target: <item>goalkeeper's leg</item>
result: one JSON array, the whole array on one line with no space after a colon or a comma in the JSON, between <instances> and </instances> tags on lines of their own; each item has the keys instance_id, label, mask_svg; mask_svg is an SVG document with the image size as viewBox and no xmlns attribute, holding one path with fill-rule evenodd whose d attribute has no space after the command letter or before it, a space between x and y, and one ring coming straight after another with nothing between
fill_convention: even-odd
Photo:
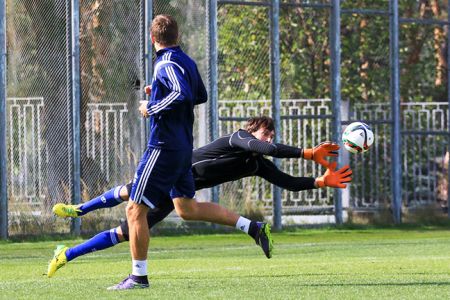
<instances>
[{"instance_id":1,"label":"goalkeeper's leg","mask_svg":"<svg viewBox=\"0 0 450 300\"><path fill-rule=\"evenodd\" d=\"M62 203L58 203L53 206L53 210L54 214L58 216L63 218L72 217L79 217L92 211L99 209L106 208L110 208L120 204L124 201L128 201L131 188L131 183L116 187L108 191L103 194L84 203L77 205L73 205Z\"/></svg>"}]
</instances>

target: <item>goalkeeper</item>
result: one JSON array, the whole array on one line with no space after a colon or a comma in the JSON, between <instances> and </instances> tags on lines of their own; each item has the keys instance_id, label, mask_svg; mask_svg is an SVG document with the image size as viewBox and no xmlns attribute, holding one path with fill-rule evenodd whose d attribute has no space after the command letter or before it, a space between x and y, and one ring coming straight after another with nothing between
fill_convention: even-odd
<instances>
[{"instance_id":1,"label":"goalkeeper","mask_svg":"<svg viewBox=\"0 0 450 300\"><path fill-rule=\"evenodd\" d=\"M220 138L200 148L193 151L192 162L192 170L194 177L196 190L212 187L222 183L236 180L252 176L258 176L282 188L292 191L299 191L326 187L345 188L347 183L351 181L352 170L347 166L335 171L336 163L327 161L326 157L335 157L340 146L331 142L324 142L314 148L306 149L271 143L274 135L274 123L270 117L263 116L248 119L245 130L241 129L231 134ZM89 240L71 248L60 246L55 250L55 256L49 265L48 276L50 277L62 266L77 257L94 251L106 249L129 239L127 221L123 221L118 227L98 234ZM116 187L101 195L89 201L79 205L56 204L53 208L54 213L60 217L79 217L97 209L115 206L129 199L131 183ZM307 177L293 177L281 171L268 159L264 155L280 158L301 158L312 160L328 169L325 174L319 178ZM258 232L259 223L231 213L230 218L230 224L252 236L263 249L267 257L271 255L258 240ZM175 209L172 201L163 201L164 205L149 211L147 215L148 227L152 227L163 219ZM180 216L184 220L202 220L200 213L202 202L189 201L190 206L185 208Z\"/></svg>"}]
</instances>

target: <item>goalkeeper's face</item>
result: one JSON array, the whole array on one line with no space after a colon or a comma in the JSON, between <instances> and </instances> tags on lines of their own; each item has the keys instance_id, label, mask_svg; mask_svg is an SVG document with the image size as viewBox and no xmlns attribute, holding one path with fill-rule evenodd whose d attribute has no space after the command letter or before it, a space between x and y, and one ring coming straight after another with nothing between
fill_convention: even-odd
<instances>
[{"instance_id":1,"label":"goalkeeper's face","mask_svg":"<svg viewBox=\"0 0 450 300\"><path fill-rule=\"evenodd\" d=\"M252 133L256 138L260 140L265 142L272 143L273 139L273 138L275 134L274 130L270 130L266 128L262 127L256 131Z\"/></svg>"}]
</instances>

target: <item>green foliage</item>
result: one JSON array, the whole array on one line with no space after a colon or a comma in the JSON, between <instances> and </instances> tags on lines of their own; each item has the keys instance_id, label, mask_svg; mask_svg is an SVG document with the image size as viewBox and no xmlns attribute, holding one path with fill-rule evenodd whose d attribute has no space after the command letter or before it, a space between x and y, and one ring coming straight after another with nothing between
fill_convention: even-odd
<instances>
[{"instance_id":1,"label":"green foliage","mask_svg":"<svg viewBox=\"0 0 450 300\"><path fill-rule=\"evenodd\" d=\"M270 30L269 9L265 7L238 5L221 5L218 12L219 48L219 99L270 99ZM330 89L331 63L330 52L330 10L282 6L280 13L280 35L282 98L331 98ZM341 13L341 70L342 98L354 102L389 102L390 72L390 47L389 15L352 14ZM446 78L445 37L446 31L440 28L422 24L420 25L402 25L400 29L401 89L402 101L441 101L446 99ZM430 18L446 20L446 3L419 1L400 1L400 11L403 17ZM388 10L388 1L356 0L358 1L342 1L342 9L369 9Z\"/></svg>"},{"instance_id":2,"label":"green foliage","mask_svg":"<svg viewBox=\"0 0 450 300\"><path fill-rule=\"evenodd\" d=\"M259 7L226 5L219 8L218 16L218 45L219 51L218 55L219 61L219 99L266 99L270 98L270 63L269 59L270 51L268 8Z\"/></svg>"}]
</instances>

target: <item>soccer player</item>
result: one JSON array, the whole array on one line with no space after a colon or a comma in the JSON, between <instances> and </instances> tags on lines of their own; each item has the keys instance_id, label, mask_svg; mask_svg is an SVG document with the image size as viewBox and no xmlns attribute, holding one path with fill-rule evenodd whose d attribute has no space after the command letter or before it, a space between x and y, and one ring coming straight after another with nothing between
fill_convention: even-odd
<instances>
[{"instance_id":1,"label":"soccer player","mask_svg":"<svg viewBox=\"0 0 450 300\"><path fill-rule=\"evenodd\" d=\"M281 171L269 160L262 155L268 155L283 158L301 158L312 159L321 165L328 166L328 161L324 158L335 156L339 146L332 143L323 143L312 149L305 149L270 143L274 134L274 124L271 118L263 116L262 117L250 118L247 122L245 130L239 130L229 135L222 137L207 145L193 151L192 166L196 189L211 187L226 182L252 176L259 176L278 186L293 191L298 191L329 186L330 187L345 188L345 183L351 181L351 171L346 167L334 172L335 166L329 166L329 170L322 176L318 178L306 177L293 177ZM71 248L59 246L55 252L55 257L52 262L56 272L56 257L60 268L68 262L77 257L91 252L108 248L128 239L128 225L125 220L119 227L100 233L84 243ZM85 203L78 205L70 205L59 203L54 206L54 213L61 217L78 217L96 209L115 206L129 199L131 183L123 186L119 186ZM172 202L166 201L164 205L149 211L147 215L148 224L150 228L163 219L174 209ZM258 227L256 222L240 217L234 225L239 229L246 232L258 242ZM195 208L190 212L202 209L201 204L195 201L190 201ZM189 212L182 216L186 219L197 220L196 216Z\"/></svg>"},{"instance_id":2,"label":"soccer player","mask_svg":"<svg viewBox=\"0 0 450 300\"><path fill-rule=\"evenodd\" d=\"M150 208L158 207L167 200L166 195L170 194L178 213L182 212L184 203L192 200L195 193L194 182L191 170L191 162L193 146L193 139L194 105L203 103L207 101L207 93L196 65L194 61L182 51L178 44L178 25L174 18L168 15L159 15L154 18L151 27L151 39L156 51L156 57L153 74L151 99L147 106L147 112L150 117L150 135L147 149L144 153L138 166L132 186L130 197L126 211L129 228L130 251L132 258L132 274L116 285L108 289L119 290L148 287L147 255L149 242L149 231L146 216ZM222 216L220 212L214 216L219 223Z\"/></svg>"}]
</instances>

